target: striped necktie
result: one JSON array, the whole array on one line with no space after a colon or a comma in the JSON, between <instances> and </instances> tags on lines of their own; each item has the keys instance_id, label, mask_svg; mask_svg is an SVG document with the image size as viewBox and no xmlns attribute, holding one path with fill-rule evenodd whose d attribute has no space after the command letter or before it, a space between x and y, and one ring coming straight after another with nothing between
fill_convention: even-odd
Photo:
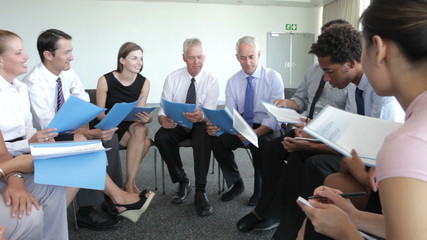
<instances>
[{"instance_id":1,"label":"striped necktie","mask_svg":"<svg viewBox=\"0 0 427 240\"><path fill-rule=\"evenodd\" d=\"M57 85L57 104L56 111L58 112L60 108L61 108L65 101L64 98L62 88L62 82L59 76L57 80L56 79Z\"/></svg>"}]
</instances>

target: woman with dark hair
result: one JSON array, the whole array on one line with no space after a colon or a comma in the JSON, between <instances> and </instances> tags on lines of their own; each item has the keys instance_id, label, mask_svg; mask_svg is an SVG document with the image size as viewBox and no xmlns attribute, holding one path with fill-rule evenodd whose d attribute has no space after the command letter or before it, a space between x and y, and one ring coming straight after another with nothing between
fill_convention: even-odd
<instances>
[{"instance_id":1,"label":"woman with dark hair","mask_svg":"<svg viewBox=\"0 0 427 240\"><path fill-rule=\"evenodd\" d=\"M115 103L128 102L132 102L141 99L137 106L143 108L146 104L150 88L150 81L140 74L143 67L143 49L138 45L131 42L125 42L119 50L117 60L117 69L102 76L98 81L96 96L97 105L104 108L111 109ZM125 186L125 190L132 193L139 193L141 192L136 185L136 177L139 167L151 144L151 140L147 137L148 133L148 129L145 125L152 121L152 113L137 113L138 118L135 122L125 121L119 124L117 132L120 146L127 148L127 174ZM97 118L100 120L104 118L106 114L102 114Z\"/></svg>"},{"instance_id":2,"label":"woman with dark hair","mask_svg":"<svg viewBox=\"0 0 427 240\"><path fill-rule=\"evenodd\" d=\"M363 239L357 231L358 229L389 239L425 239L427 235L427 226L424 221L427 211L422 201L427 197L427 166L426 162L427 150L427 80L427 0L374 0L362 15L361 20L363 27L363 43L362 64L370 82L378 95L387 96L395 96L406 113L406 119L404 125L387 137L377 157L376 177L384 215L362 212L354 208L349 201L340 197L337 190L324 187L316 189L315 194L327 197L333 204L325 204L311 200L314 209L299 203L307 215L311 220L317 231L336 239ZM352 158L358 158L355 153Z\"/></svg>"}]
</instances>

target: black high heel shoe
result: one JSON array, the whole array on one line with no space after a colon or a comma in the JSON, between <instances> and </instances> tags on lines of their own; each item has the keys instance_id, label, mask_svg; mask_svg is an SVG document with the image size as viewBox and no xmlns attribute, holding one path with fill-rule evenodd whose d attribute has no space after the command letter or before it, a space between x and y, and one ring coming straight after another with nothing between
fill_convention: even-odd
<instances>
[{"instance_id":1,"label":"black high heel shoe","mask_svg":"<svg viewBox=\"0 0 427 240\"><path fill-rule=\"evenodd\" d=\"M142 214L144 213L150 204L155 194L154 192L149 191L146 189L140 193L140 199L138 202L130 204L115 204L116 207L123 207L127 209L119 213L119 215L125 217L134 222L137 222ZM148 199L145 195L150 192Z\"/></svg>"}]
</instances>

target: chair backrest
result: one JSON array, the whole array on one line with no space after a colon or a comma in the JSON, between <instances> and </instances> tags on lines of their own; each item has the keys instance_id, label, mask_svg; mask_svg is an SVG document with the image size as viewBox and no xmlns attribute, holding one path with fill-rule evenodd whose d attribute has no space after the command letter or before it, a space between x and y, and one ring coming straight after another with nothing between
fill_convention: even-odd
<instances>
[{"instance_id":1,"label":"chair backrest","mask_svg":"<svg viewBox=\"0 0 427 240\"><path fill-rule=\"evenodd\" d=\"M91 103L96 105L96 89L86 89L85 91L89 94L90 100ZM96 118L94 119L93 120L89 122L89 128L92 129L93 129L96 124L99 123L99 120Z\"/></svg>"},{"instance_id":2,"label":"chair backrest","mask_svg":"<svg viewBox=\"0 0 427 240\"><path fill-rule=\"evenodd\" d=\"M285 98L285 99L289 99L295 94L296 90L296 88L285 88L284 92Z\"/></svg>"}]
</instances>

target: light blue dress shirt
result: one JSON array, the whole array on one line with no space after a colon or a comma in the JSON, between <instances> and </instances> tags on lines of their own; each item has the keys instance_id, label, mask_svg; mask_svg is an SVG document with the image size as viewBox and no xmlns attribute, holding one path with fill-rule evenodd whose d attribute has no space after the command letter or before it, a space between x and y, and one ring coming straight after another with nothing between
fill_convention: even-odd
<instances>
[{"instance_id":1,"label":"light blue dress shirt","mask_svg":"<svg viewBox=\"0 0 427 240\"><path fill-rule=\"evenodd\" d=\"M273 103L275 100L284 98L284 88L282 79L279 73L271 69L263 67L259 64L252 76L254 77L253 81L254 89L254 123L260 124L268 127L274 131L280 130L280 125L273 116L269 115L263 106L262 101ZM226 106L231 112L234 107L241 115L244 110L246 86L247 86L247 79L248 75L242 70L241 70L235 74L228 80L226 88Z\"/></svg>"}]
</instances>

